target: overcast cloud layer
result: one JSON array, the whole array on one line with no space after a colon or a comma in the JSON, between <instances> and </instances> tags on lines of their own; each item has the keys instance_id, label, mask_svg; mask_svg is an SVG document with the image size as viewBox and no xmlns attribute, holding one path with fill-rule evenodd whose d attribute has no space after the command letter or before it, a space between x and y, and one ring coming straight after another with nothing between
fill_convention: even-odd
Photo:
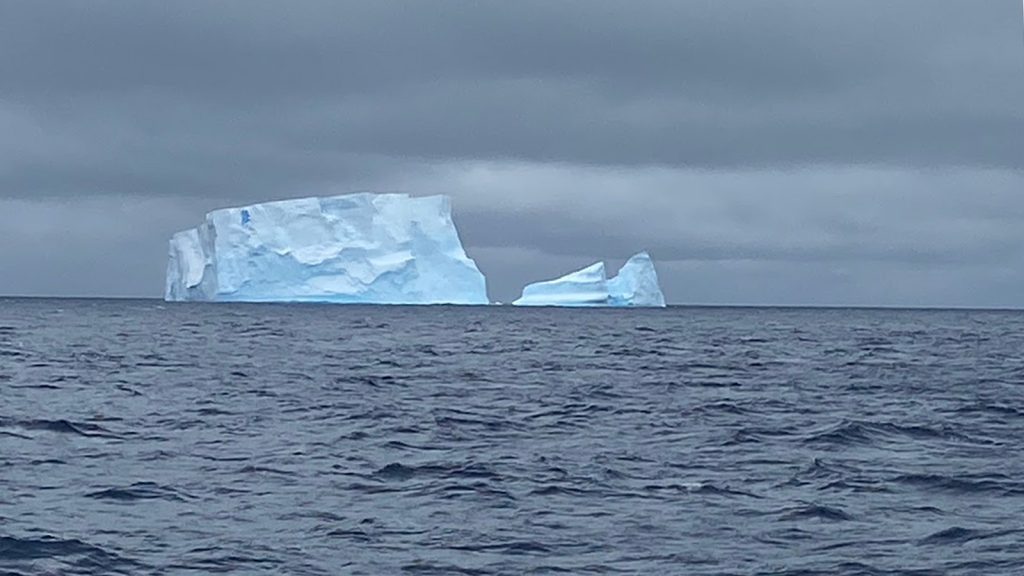
<instances>
[{"instance_id":1,"label":"overcast cloud layer","mask_svg":"<svg viewBox=\"0 0 1024 576\"><path fill-rule=\"evenodd\" d=\"M488 276L492 299L510 301L524 284L603 259L615 268L634 251L648 248L656 260L667 296L673 303L1024 306L1024 33L1018 0L862 0L851 2L734 0L300 1L11 1L0 3L0 294L160 296L169 234L198 223L208 209L278 198L366 190L451 194L466 248Z\"/></svg>"}]
</instances>

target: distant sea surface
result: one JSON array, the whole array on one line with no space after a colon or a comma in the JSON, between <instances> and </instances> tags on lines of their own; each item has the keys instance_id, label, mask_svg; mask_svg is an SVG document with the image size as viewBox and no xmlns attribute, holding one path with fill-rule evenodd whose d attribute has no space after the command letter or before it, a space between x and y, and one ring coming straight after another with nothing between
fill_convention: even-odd
<instances>
[{"instance_id":1,"label":"distant sea surface","mask_svg":"<svg viewBox=\"0 0 1024 576\"><path fill-rule=\"evenodd\" d=\"M1024 312L672 308L664 310L603 310L285 305L197 305L142 301L0 299L0 575L347 574L1024 575Z\"/></svg>"}]
</instances>

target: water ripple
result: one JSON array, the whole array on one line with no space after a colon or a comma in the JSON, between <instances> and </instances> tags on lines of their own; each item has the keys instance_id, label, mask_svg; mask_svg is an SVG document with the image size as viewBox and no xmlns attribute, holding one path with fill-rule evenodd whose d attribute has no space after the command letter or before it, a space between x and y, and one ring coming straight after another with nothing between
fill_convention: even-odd
<instances>
[{"instance_id":1,"label":"water ripple","mask_svg":"<svg viewBox=\"0 0 1024 576\"><path fill-rule=\"evenodd\" d=\"M145 301L0 300L0 575L57 574L415 574L986 575L1024 575L1019 545L1024 537L1024 314L1014 312L726 309L596 311L442 307L170 305Z\"/></svg>"}]
</instances>

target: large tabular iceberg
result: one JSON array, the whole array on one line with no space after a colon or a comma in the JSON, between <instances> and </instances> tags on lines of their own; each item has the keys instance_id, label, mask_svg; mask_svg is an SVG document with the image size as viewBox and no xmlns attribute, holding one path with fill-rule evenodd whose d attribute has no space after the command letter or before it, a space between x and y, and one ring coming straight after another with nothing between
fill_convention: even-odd
<instances>
[{"instance_id":1,"label":"large tabular iceberg","mask_svg":"<svg viewBox=\"0 0 1024 576\"><path fill-rule=\"evenodd\" d=\"M665 307L665 300L660 288L653 262L647 252L641 252L630 258L614 278L607 279L604 264L600 262L554 280L534 283L525 287L521 298L512 303L518 306L596 306L619 307Z\"/></svg>"},{"instance_id":2,"label":"large tabular iceberg","mask_svg":"<svg viewBox=\"0 0 1024 576\"><path fill-rule=\"evenodd\" d=\"M421 304L488 304L485 278L465 252L451 217L450 202L446 196L412 197L405 194L361 194L289 200L212 211L198 228L178 232L170 241L165 297L169 301L333 302L340 303Z\"/></svg>"}]
</instances>

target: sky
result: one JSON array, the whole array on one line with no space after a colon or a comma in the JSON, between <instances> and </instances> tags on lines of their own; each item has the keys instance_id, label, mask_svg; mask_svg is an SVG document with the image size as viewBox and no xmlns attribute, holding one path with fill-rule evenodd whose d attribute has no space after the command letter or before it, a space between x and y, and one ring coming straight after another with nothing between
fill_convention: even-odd
<instances>
[{"instance_id":1,"label":"sky","mask_svg":"<svg viewBox=\"0 0 1024 576\"><path fill-rule=\"evenodd\" d=\"M512 301L527 282L551 278L603 259L614 270L638 250L653 254L668 302L683 304L1024 307L1024 29L1018 0L770 0L373 0L178 0L0 1L0 294L161 297L170 234L197 225L208 210L274 199L364 191L449 194L465 248L486 275L492 300Z\"/></svg>"}]
</instances>

